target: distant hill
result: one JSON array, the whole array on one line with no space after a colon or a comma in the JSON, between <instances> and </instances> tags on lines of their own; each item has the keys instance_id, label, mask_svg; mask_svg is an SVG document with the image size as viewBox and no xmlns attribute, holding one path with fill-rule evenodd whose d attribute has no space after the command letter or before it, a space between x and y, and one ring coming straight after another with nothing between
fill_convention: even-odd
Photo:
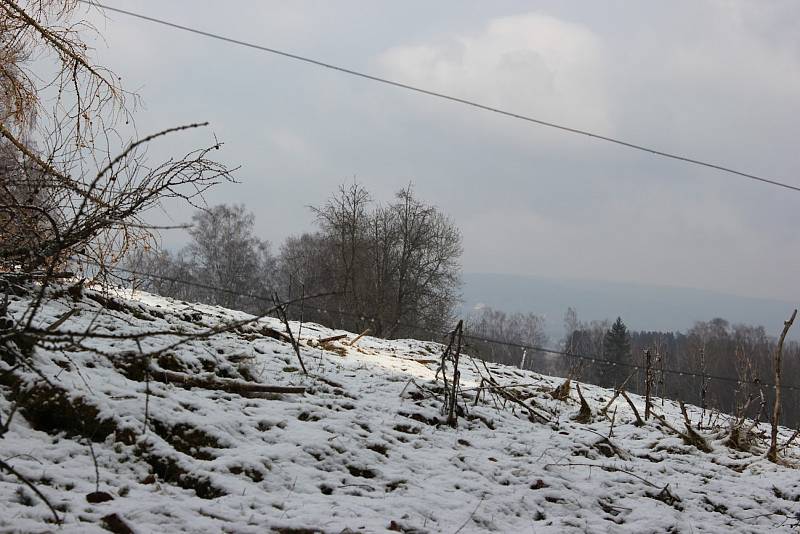
<instances>
[{"instance_id":1,"label":"distant hill","mask_svg":"<svg viewBox=\"0 0 800 534\"><path fill-rule=\"evenodd\" d=\"M636 330L687 330L696 321L721 317L731 322L765 326L769 335L776 335L795 304L778 300L744 297L699 289L587 280L549 278L536 276L478 273L464 274L463 305L465 314L481 303L507 312L528 311L543 315L547 318L547 332L553 342L563 337L563 316L568 306L575 308L580 320L611 319L621 316L629 328ZM794 332L793 339L800 339L800 334Z\"/></svg>"}]
</instances>

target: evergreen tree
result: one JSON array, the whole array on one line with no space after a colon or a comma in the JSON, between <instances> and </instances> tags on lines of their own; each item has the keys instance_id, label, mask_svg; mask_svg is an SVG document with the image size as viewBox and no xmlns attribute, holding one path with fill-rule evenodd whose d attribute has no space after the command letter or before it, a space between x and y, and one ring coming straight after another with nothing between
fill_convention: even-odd
<instances>
[{"instance_id":1,"label":"evergreen tree","mask_svg":"<svg viewBox=\"0 0 800 534\"><path fill-rule=\"evenodd\" d=\"M631 345L631 341L629 333L626 326L619 316L605 335L603 346L603 355L604 359L617 364L627 364L632 362ZM610 386L615 386L620 384L628 374L629 370L625 365L618 365L612 366L607 363L604 375L603 385Z\"/></svg>"}]
</instances>

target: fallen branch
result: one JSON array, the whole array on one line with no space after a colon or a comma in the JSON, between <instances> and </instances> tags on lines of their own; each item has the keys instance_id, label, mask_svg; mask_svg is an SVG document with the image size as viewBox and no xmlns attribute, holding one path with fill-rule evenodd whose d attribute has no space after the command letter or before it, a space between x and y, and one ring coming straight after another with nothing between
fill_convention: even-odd
<instances>
[{"instance_id":1,"label":"fallen branch","mask_svg":"<svg viewBox=\"0 0 800 534\"><path fill-rule=\"evenodd\" d=\"M520 406L527 412L531 421L535 418L544 423L548 422L550 419L535 410L530 406L525 403L510 391L497 384L492 382L489 379L485 379L489 385L486 388L500 397L504 399Z\"/></svg>"},{"instance_id":2,"label":"fallen branch","mask_svg":"<svg viewBox=\"0 0 800 534\"><path fill-rule=\"evenodd\" d=\"M56 329L60 326L75 313L77 312L77 308L72 308L62 315L53 323L49 326L47 328L48 331L52 331Z\"/></svg>"},{"instance_id":3,"label":"fallen branch","mask_svg":"<svg viewBox=\"0 0 800 534\"><path fill-rule=\"evenodd\" d=\"M341 335L336 335L318 339L318 343L322 344L330 342L337 341L343 339L347 337L347 334L339 334Z\"/></svg>"},{"instance_id":4,"label":"fallen branch","mask_svg":"<svg viewBox=\"0 0 800 534\"><path fill-rule=\"evenodd\" d=\"M650 487L656 488L658 487L648 480L630 471L610 465L583 463L550 463L552 464L547 464L543 467L546 469L552 466L563 467L581 466L590 467L595 467L607 471L619 472L627 474L642 481Z\"/></svg>"},{"instance_id":5,"label":"fallen branch","mask_svg":"<svg viewBox=\"0 0 800 534\"><path fill-rule=\"evenodd\" d=\"M348 343L350 347L351 346L355 346L355 345L359 340L370 332L370 328L368 328L358 335L358 336Z\"/></svg>"},{"instance_id":6,"label":"fallen branch","mask_svg":"<svg viewBox=\"0 0 800 534\"><path fill-rule=\"evenodd\" d=\"M251 394L305 394L306 387L301 386L279 386L247 382L242 380L221 378L211 375L190 375L178 372L160 369L154 369L150 374L151 379L166 383L171 383L186 388L198 388L223 391L244 396Z\"/></svg>"},{"instance_id":7,"label":"fallen branch","mask_svg":"<svg viewBox=\"0 0 800 534\"><path fill-rule=\"evenodd\" d=\"M782 451L788 448L791 444L798 436L800 433L800 431L795 431L782 447L780 447L780 451Z\"/></svg>"},{"instance_id":8,"label":"fallen branch","mask_svg":"<svg viewBox=\"0 0 800 534\"><path fill-rule=\"evenodd\" d=\"M467 519L454 533L454 534L458 534L463 530L473 517L482 503L485 497L485 495L484 494L476 505L472 512Z\"/></svg>"},{"instance_id":9,"label":"fallen branch","mask_svg":"<svg viewBox=\"0 0 800 534\"><path fill-rule=\"evenodd\" d=\"M713 451L706 441L692 426L687 413L684 403L679 401L687 432L686 436L683 440L693 445L700 450L707 453Z\"/></svg>"},{"instance_id":10,"label":"fallen branch","mask_svg":"<svg viewBox=\"0 0 800 534\"><path fill-rule=\"evenodd\" d=\"M666 421L664 417L652 411L652 415L664 426L680 437L687 445L692 445L705 452L711 452L710 448L703 437L693 431L694 435L701 439L697 442L691 435L680 431ZM700 447L706 447L704 449Z\"/></svg>"},{"instance_id":11,"label":"fallen branch","mask_svg":"<svg viewBox=\"0 0 800 534\"><path fill-rule=\"evenodd\" d=\"M21 482L27 486L46 504L53 516L57 524L61 525L61 519L53 506L48 499L44 496L42 492L25 477L8 464L2 460L0 460L0 468L6 471L17 478Z\"/></svg>"},{"instance_id":12,"label":"fallen branch","mask_svg":"<svg viewBox=\"0 0 800 534\"><path fill-rule=\"evenodd\" d=\"M599 448L599 446L605 446L609 448L613 453L615 455L621 459L626 460L630 459L630 456L628 452L622 449L611 441L610 437L606 437L594 430L587 427L582 429L583 430L590 432L600 437L601 439L593 445L595 448Z\"/></svg>"},{"instance_id":13,"label":"fallen branch","mask_svg":"<svg viewBox=\"0 0 800 534\"><path fill-rule=\"evenodd\" d=\"M634 374L635 374L636 370L633 370L628 376L619 387L616 388L614 393L612 397L604 407L599 411L605 416L607 416L607 412L610 407L613 403L618 397Z\"/></svg>"},{"instance_id":14,"label":"fallen branch","mask_svg":"<svg viewBox=\"0 0 800 534\"><path fill-rule=\"evenodd\" d=\"M621 396L627 401L633 412L636 418L635 426L642 426L645 424L641 417L640 417L639 413L637 409L623 388L620 392Z\"/></svg>"}]
</instances>

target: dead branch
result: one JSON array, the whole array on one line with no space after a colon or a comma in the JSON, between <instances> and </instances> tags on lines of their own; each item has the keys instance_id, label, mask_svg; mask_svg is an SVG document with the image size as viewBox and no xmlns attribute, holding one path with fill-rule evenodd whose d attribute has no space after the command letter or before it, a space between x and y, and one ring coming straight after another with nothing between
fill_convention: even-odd
<instances>
[{"instance_id":1,"label":"dead branch","mask_svg":"<svg viewBox=\"0 0 800 534\"><path fill-rule=\"evenodd\" d=\"M454 533L455 534L459 534L466 526L473 517L474 515L477 511L483 501L485 497L485 494L484 494L476 505L475 507L469 516L465 521Z\"/></svg>"},{"instance_id":2,"label":"dead branch","mask_svg":"<svg viewBox=\"0 0 800 534\"><path fill-rule=\"evenodd\" d=\"M759 393L760 393L760 403L759 410L750 426L747 431L748 434L753 432L754 428L759 424L760 419L763 414L764 410L766 406L766 398L762 388Z\"/></svg>"},{"instance_id":3,"label":"dead branch","mask_svg":"<svg viewBox=\"0 0 800 534\"><path fill-rule=\"evenodd\" d=\"M436 372L435 379L438 379L439 374L441 372L444 385L443 394L443 405L442 409L444 413L449 405L448 399L449 391L449 387L447 377L447 362L450 357L456 335L456 330L454 329L450 334L449 342L442 354L439 367Z\"/></svg>"},{"instance_id":4,"label":"dead branch","mask_svg":"<svg viewBox=\"0 0 800 534\"><path fill-rule=\"evenodd\" d=\"M712 452L712 450L705 439L694 429L688 416L685 405L681 400L679 403L684 420L685 426L687 431L683 440L704 452Z\"/></svg>"},{"instance_id":5,"label":"dead branch","mask_svg":"<svg viewBox=\"0 0 800 534\"><path fill-rule=\"evenodd\" d=\"M370 328L367 328L355 338L347 344L350 346L355 346L356 343L363 337L369 333L370 333Z\"/></svg>"},{"instance_id":6,"label":"dead branch","mask_svg":"<svg viewBox=\"0 0 800 534\"><path fill-rule=\"evenodd\" d=\"M603 415L607 415L607 411L613 403L618 397L634 374L635 374L636 370L634 369L623 382L620 386L616 388L612 397L604 407L600 411Z\"/></svg>"},{"instance_id":7,"label":"dead branch","mask_svg":"<svg viewBox=\"0 0 800 534\"><path fill-rule=\"evenodd\" d=\"M473 406L477 406L479 401L480 401L481 392L483 391L483 385L485 381L482 377L478 387L479 388L477 388Z\"/></svg>"},{"instance_id":8,"label":"dead branch","mask_svg":"<svg viewBox=\"0 0 800 534\"><path fill-rule=\"evenodd\" d=\"M581 391L580 384L576 383L576 389L578 393L580 400L581 405L579 412L574 419L577 423L586 423L591 422L593 416L592 411L588 403L584 397Z\"/></svg>"},{"instance_id":9,"label":"dead branch","mask_svg":"<svg viewBox=\"0 0 800 534\"><path fill-rule=\"evenodd\" d=\"M781 452L782 451L788 448L796 438L800 435L800 431L796 430L788 439L784 445L780 447Z\"/></svg>"},{"instance_id":10,"label":"dead branch","mask_svg":"<svg viewBox=\"0 0 800 534\"><path fill-rule=\"evenodd\" d=\"M193 375L161 369L153 368L150 374L151 379L180 386L186 388L197 388L224 391L245 396L252 394L305 394L306 388L302 386L278 386L255 383L236 379L219 378L211 374Z\"/></svg>"},{"instance_id":11,"label":"dead branch","mask_svg":"<svg viewBox=\"0 0 800 534\"><path fill-rule=\"evenodd\" d=\"M489 381L489 385L485 388L494 393L499 397L523 408L528 415L530 420L534 422L537 421L544 423L548 422L550 418L544 415L533 408L520 399L510 390L491 381Z\"/></svg>"},{"instance_id":12,"label":"dead branch","mask_svg":"<svg viewBox=\"0 0 800 534\"><path fill-rule=\"evenodd\" d=\"M343 339L347 337L347 334L339 334L341 335L336 335L318 339L317 341L319 344L323 344Z\"/></svg>"},{"instance_id":13,"label":"dead branch","mask_svg":"<svg viewBox=\"0 0 800 534\"><path fill-rule=\"evenodd\" d=\"M281 304L277 293L275 293L273 298L276 310L286 329L286 332L290 338L290 342L296 355L303 372L307 377L308 372L304 364L301 354L299 344L294 337L289 324L287 315L286 306Z\"/></svg>"},{"instance_id":14,"label":"dead branch","mask_svg":"<svg viewBox=\"0 0 800 534\"><path fill-rule=\"evenodd\" d=\"M615 423L617 411L617 407L615 407L611 417L610 420L610 425L608 438L610 439L613 435L613 431Z\"/></svg>"},{"instance_id":15,"label":"dead branch","mask_svg":"<svg viewBox=\"0 0 800 534\"><path fill-rule=\"evenodd\" d=\"M619 472L624 473L640 480L649 486L654 488L658 487L648 480L628 470L611 465L603 464L577 463L551 463L544 466L545 469L555 466L556 467L564 467L581 466L598 468L605 471Z\"/></svg>"},{"instance_id":16,"label":"dead branch","mask_svg":"<svg viewBox=\"0 0 800 534\"><path fill-rule=\"evenodd\" d=\"M57 524L61 525L61 519L53 506L44 494L24 476L15 470L8 464L4 461L0 459L0 468L6 471L15 477L21 482L27 486L46 504L53 516Z\"/></svg>"},{"instance_id":17,"label":"dead branch","mask_svg":"<svg viewBox=\"0 0 800 534\"><path fill-rule=\"evenodd\" d=\"M620 389L620 393L627 402L631 408L634 414L636 419L635 426L642 426L645 424L640 416L638 411L634 404L627 394L624 389Z\"/></svg>"},{"instance_id":18,"label":"dead branch","mask_svg":"<svg viewBox=\"0 0 800 534\"><path fill-rule=\"evenodd\" d=\"M52 331L56 329L64 323L68 319L77 311L75 308L72 308L60 316L57 320L47 327L47 330Z\"/></svg>"},{"instance_id":19,"label":"dead branch","mask_svg":"<svg viewBox=\"0 0 800 534\"><path fill-rule=\"evenodd\" d=\"M458 369L459 360L463 339L463 320L459 320L455 330L457 338L457 343L455 351L452 357L453 365L453 371L452 390L450 398L450 403L448 415L448 423L450 426L455 428L457 425L457 414L456 410L457 406L457 394L460 376L460 373Z\"/></svg>"},{"instance_id":20,"label":"dead branch","mask_svg":"<svg viewBox=\"0 0 800 534\"><path fill-rule=\"evenodd\" d=\"M624 460L630 459L629 453L622 449L611 441L610 436L608 437L604 436L598 432L590 428L586 427L586 428L581 429L592 433L602 438L597 442L595 444L595 448L599 445L609 448L613 453L615 455Z\"/></svg>"},{"instance_id":21,"label":"dead branch","mask_svg":"<svg viewBox=\"0 0 800 534\"><path fill-rule=\"evenodd\" d=\"M652 369L652 359L650 350L646 350L645 353L645 404L645 412L644 419L649 421L651 410L651 393L654 377Z\"/></svg>"},{"instance_id":22,"label":"dead branch","mask_svg":"<svg viewBox=\"0 0 800 534\"><path fill-rule=\"evenodd\" d=\"M692 435L682 432L674 427L662 416L654 412L651 414L664 426L671 431L679 436L686 444L694 446L704 452L711 452L711 450L704 438L695 432L691 427L691 425L687 425L687 429L691 429L692 434L700 439L695 439Z\"/></svg>"},{"instance_id":23,"label":"dead branch","mask_svg":"<svg viewBox=\"0 0 800 534\"><path fill-rule=\"evenodd\" d=\"M771 425L771 433L770 446L766 457L773 462L778 462L778 428L780 420L781 398L782 355L785 338L795 319L797 314L797 309L795 309L789 319L785 322L774 357L774 371L775 397Z\"/></svg>"},{"instance_id":24,"label":"dead branch","mask_svg":"<svg viewBox=\"0 0 800 534\"><path fill-rule=\"evenodd\" d=\"M550 395L556 400L565 401L569 398L569 396L571 385L571 378L566 378L564 382L551 391Z\"/></svg>"}]
</instances>

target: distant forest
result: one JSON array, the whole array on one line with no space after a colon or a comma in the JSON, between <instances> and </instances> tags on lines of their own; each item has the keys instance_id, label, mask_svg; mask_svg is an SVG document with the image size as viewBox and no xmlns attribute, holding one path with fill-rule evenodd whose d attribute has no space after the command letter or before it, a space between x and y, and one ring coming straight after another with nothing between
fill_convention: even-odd
<instances>
[{"instance_id":1,"label":"distant forest","mask_svg":"<svg viewBox=\"0 0 800 534\"><path fill-rule=\"evenodd\" d=\"M572 308L567 311L564 322L565 336L559 343L549 343L543 332L544 319L533 314L507 314L485 307L471 319L469 331L476 336L536 347L555 347L572 357L495 343L473 342L474 348L481 357L547 374L572 378L612 388L624 385L627 391L644 394L646 354L649 350L654 377L653 393L658 396L678 400L730 414L740 414L767 420L774 395L773 361L778 339L767 335L764 327L730 323L720 318L699 322L686 332L628 331L622 320L581 322ZM782 375L783 393L782 423L794 427L800 424L800 343L788 340L783 349Z\"/></svg>"}]
</instances>

